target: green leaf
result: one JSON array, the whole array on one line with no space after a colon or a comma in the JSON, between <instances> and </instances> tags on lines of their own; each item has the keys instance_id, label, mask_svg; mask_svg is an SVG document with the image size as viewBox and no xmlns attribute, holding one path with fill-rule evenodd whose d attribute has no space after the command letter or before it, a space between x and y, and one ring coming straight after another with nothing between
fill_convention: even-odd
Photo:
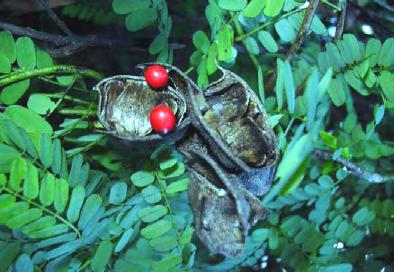
<instances>
[{"instance_id":1,"label":"green leaf","mask_svg":"<svg viewBox=\"0 0 394 272\"><path fill-rule=\"evenodd\" d=\"M387 98L389 101L394 102L394 88L393 84L394 80L394 74L389 72L390 71L382 71L378 78L378 80L380 87L381 87L384 94Z\"/></svg>"},{"instance_id":2,"label":"green leaf","mask_svg":"<svg viewBox=\"0 0 394 272\"><path fill-rule=\"evenodd\" d=\"M322 266L319 270L319 272L349 272L353 271L353 268L351 264L345 263L341 263L343 264L338 264L330 265L323 267Z\"/></svg>"},{"instance_id":3,"label":"green leaf","mask_svg":"<svg viewBox=\"0 0 394 272\"><path fill-rule=\"evenodd\" d=\"M126 199L127 191L127 184L123 182L117 182L111 187L109 199L109 203L113 204L117 204L122 202Z\"/></svg>"},{"instance_id":4,"label":"green leaf","mask_svg":"<svg viewBox=\"0 0 394 272\"><path fill-rule=\"evenodd\" d=\"M218 53L218 60L221 61L225 61L231 58L231 54L233 43L234 37L234 33L232 27L228 24L227 24L221 29L220 29L217 35Z\"/></svg>"},{"instance_id":5,"label":"green leaf","mask_svg":"<svg viewBox=\"0 0 394 272\"><path fill-rule=\"evenodd\" d=\"M16 150L8 145L0 144L0 173L6 173L10 171L12 161L17 158L21 156L21 154Z\"/></svg>"},{"instance_id":6,"label":"green leaf","mask_svg":"<svg viewBox=\"0 0 394 272\"><path fill-rule=\"evenodd\" d=\"M156 187L152 185L147 186L149 187L144 188L141 192L146 202L151 203L151 204L159 202L161 199L161 195L160 190Z\"/></svg>"},{"instance_id":7,"label":"green leaf","mask_svg":"<svg viewBox=\"0 0 394 272\"><path fill-rule=\"evenodd\" d=\"M12 84L5 87L3 89L1 93L0 98L1 102L5 104L10 105L15 103L22 97L29 87L30 83L30 79L26 79Z\"/></svg>"},{"instance_id":8,"label":"green leaf","mask_svg":"<svg viewBox=\"0 0 394 272\"><path fill-rule=\"evenodd\" d=\"M394 63L394 38L388 38L383 44L381 48L377 63L378 63L378 65L385 67L389 67L393 65Z\"/></svg>"},{"instance_id":9,"label":"green leaf","mask_svg":"<svg viewBox=\"0 0 394 272\"><path fill-rule=\"evenodd\" d=\"M10 186L11 189L17 192L21 190L21 184L26 174L27 170L27 164L25 160L21 158L17 158L12 161L10 172L9 182Z\"/></svg>"},{"instance_id":10,"label":"green leaf","mask_svg":"<svg viewBox=\"0 0 394 272\"><path fill-rule=\"evenodd\" d=\"M40 202L41 202L43 206L48 206L52 204L54 200L55 194L55 178L51 173L47 173L44 177L41 182L41 187L39 196Z\"/></svg>"},{"instance_id":11,"label":"green leaf","mask_svg":"<svg viewBox=\"0 0 394 272\"><path fill-rule=\"evenodd\" d=\"M185 191L188 189L189 180L190 179L187 178L183 179L173 182L167 186L166 191L167 194L172 194L180 192Z\"/></svg>"},{"instance_id":12,"label":"green leaf","mask_svg":"<svg viewBox=\"0 0 394 272\"><path fill-rule=\"evenodd\" d=\"M16 59L16 46L15 41L11 33L7 31L1 31L0 34L0 53L7 57L10 63L12 64Z\"/></svg>"},{"instance_id":13,"label":"green leaf","mask_svg":"<svg viewBox=\"0 0 394 272\"><path fill-rule=\"evenodd\" d=\"M38 219L42 217L42 210L37 208L34 208L21 212L14 216L9 220L8 220L6 224L9 228L14 229L18 229L25 225Z\"/></svg>"},{"instance_id":14,"label":"green leaf","mask_svg":"<svg viewBox=\"0 0 394 272\"><path fill-rule=\"evenodd\" d=\"M350 50L350 53L352 57L352 62L356 61L360 61L362 57L360 50L359 43L356 37L352 34L344 34L343 37L343 41L345 42L345 46L349 48L347 49Z\"/></svg>"},{"instance_id":15,"label":"green leaf","mask_svg":"<svg viewBox=\"0 0 394 272\"><path fill-rule=\"evenodd\" d=\"M30 257L26 254L23 254L19 256L15 264L15 268L16 272L33 272L34 270L34 266L33 262Z\"/></svg>"},{"instance_id":16,"label":"green leaf","mask_svg":"<svg viewBox=\"0 0 394 272\"><path fill-rule=\"evenodd\" d=\"M37 66L38 68L42 68L54 66L54 63L52 57L45 51L37 48L36 55L37 53Z\"/></svg>"},{"instance_id":17,"label":"green leaf","mask_svg":"<svg viewBox=\"0 0 394 272\"><path fill-rule=\"evenodd\" d=\"M40 160L45 168L49 168L52 164L53 155L52 144L52 140L50 134L46 133L42 133L40 136L39 149L39 154Z\"/></svg>"},{"instance_id":18,"label":"green leaf","mask_svg":"<svg viewBox=\"0 0 394 272\"><path fill-rule=\"evenodd\" d=\"M170 221L166 220L160 220L147 226L141 230L141 234L144 238L149 239L157 238L158 237L163 235L168 232L172 228L172 224Z\"/></svg>"},{"instance_id":19,"label":"green leaf","mask_svg":"<svg viewBox=\"0 0 394 272\"><path fill-rule=\"evenodd\" d=\"M317 15L315 15L312 20L311 26L310 27L312 31L318 35L322 35L328 32L325 26Z\"/></svg>"},{"instance_id":20,"label":"green leaf","mask_svg":"<svg viewBox=\"0 0 394 272\"><path fill-rule=\"evenodd\" d=\"M27 132L32 134L36 136L38 142L39 135L42 133L47 133L52 134L53 130L49 123L36 113L31 110L18 105L12 105L6 108L5 115L7 116L18 126L24 128Z\"/></svg>"},{"instance_id":21,"label":"green leaf","mask_svg":"<svg viewBox=\"0 0 394 272\"><path fill-rule=\"evenodd\" d=\"M67 232L69 229L69 227L67 225L63 224L57 224L59 225L50 226L33 231L29 233L29 237L33 239L41 239L51 237Z\"/></svg>"},{"instance_id":22,"label":"green leaf","mask_svg":"<svg viewBox=\"0 0 394 272\"><path fill-rule=\"evenodd\" d=\"M247 1L245 0L230 0L232 1L224 0L219 0L218 3L219 7L226 10L233 11L238 11L242 10L246 7Z\"/></svg>"},{"instance_id":23,"label":"green leaf","mask_svg":"<svg viewBox=\"0 0 394 272\"><path fill-rule=\"evenodd\" d=\"M278 246L279 240L279 236L278 232L274 229L271 229L270 233L269 234L268 241L268 245L270 250L275 250Z\"/></svg>"},{"instance_id":24,"label":"green leaf","mask_svg":"<svg viewBox=\"0 0 394 272\"><path fill-rule=\"evenodd\" d=\"M380 41L380 40L374 38L368 40L365 51L365 57L367 57L369 61L370 67L372 67L376 66L378 60L379 54L381 50L382 45Z\"/></svg>"},{"instance_id":25,"label":"green leaf","mask_svg":"<svg viewBox=\"0 0 394 272\"><path fill-rule=\"evenodd\" d=\"M283 100L284 82L284 64L282 60L278 58L277 61L277 77L276 81L275 90L278 107L278 109L281 109L283 104Z\"/></svg>"},{"instance_id":26,"label":"green leaf","mask_svg":"<svg viewBox=\"0 0 394 272\"><path fill-rule=\"evenodd\" d=\"M290 113L294 113L295 109L295 88L293 76L291 68L289 61L285 61L284 64L284 71L283 69L284 77L284 87L286 92L288 107L288 109Z\"/></svg>"},{"instance_id":27,"label":"green leaf","mask_svg":"<svg viewBox=\"0 0 394 272\"><path fill-rule=\"evenodd\" d=\"M125 22L126 27L128 31L133 32L140 30L149 26L155 22L157 18L157 12L155 9L151 8L142 8L134 11L126 17Z\"/></svg>"},{"instance_id":28,"label":"green leaf","mask_svg":"<svg viewBox=\"0 0 394 272\"><path fill-rule=\"evenodd\" d=\"M117 14L124 15L135 11L141 9L145 9L149 7L151 3L151 1L147 0L113 0L112 5L113 11Z\"/></svg>"},{"instance_id":29,"label":"green leaf","mask_svg":"<svg viewBox=\"0 0 394 272\"><path fill-rule=\"evenodd\" d=\"M112 242L107 240L103 240L105 241L101 241L93 257L91 264L92 271L98 272L105 271L106 267L110 260L112 254L113 246Z\"/></svg>"},{"instance_id":30,"label":"green leaf","mask_svg":"<svg viewBox=\"0 0 394 272\"><path fill-rule=\"evenodd\" d=\"M380 123L384 116L385 110L385 109L384 105L382 105L378 106L378 103L375 107L374 116L375 114L375 124L378 125ZM379 107L376 107L377 106Z\"/></svg>"},{"instance_id":31,"label":"green leaf","mask_svg":"<svg viewBox=\"0 0 394 272\"><path fill-rule=\"evenodd\" d=\"M11 70L11 63L9 59L2 53L0 51L0 73L2 73L6 74L10 72Z\"/></svg>"},{"instance_id":32,"label":"green leaf","mask_svg":"<svg viewBox=\"0 0 394 272\"><path fill-rule=\"evenodd\" d=\"M277 176L284 179L289 177L293 175L293 174L306 157L312 151L313 147L310 134L304 134L300 139L296 141L294 145L287 149L280 164L279 164L277 172Z\"/></svg>"},{"instance_id":33,"label":"green leaf","mask_svg":"<svg viewBox=\"0 0 394 272\"><path fill-rule=\"evenodd\" d=\"M155 179L155 178L154 174L152 172L144 171L137 171L131 175L130 179L133 184L138 187L144 187L153 183Z\"/></svg>"},{"instance_id":34,"label":"green leaf","mask_svg":"<svg viewBox=\"0 0 394 272\"><path fill-rule=\"evenodd\" d=\"M147 207L142 209L138 212L138 216L143 222L150 223L155 221L168 213L168 211L166 207L162 205L154 205L156 206Z\"/></svg>"},{"instance_id":35,"label":"green leaf","mask_svg":"<svg viewBox=\"0 0 394 272\"><path fill-rule=\"evenodd\" d=\"M174 268L182 263L182 257L177 255L171 254L167 255L163 258L163 259L158 262L152 264L152 268L153 267L155 271L173 271Z\"/></svg>"},{"instance_id":36,"label":"green leaf","mask_svg":"<svg viewBox=\"0 0 394 272\"><path fill-rule=\"evenodd\" d=\"M307 103L308 107L307 116L307 126L308 130L312 128L315 119L316 109L319 101L316 98L316 91L318 88L319 81L318 80L318 73L317 69L314 69L306 84L305 91L305 96Z\"/></svg>"},{"instance_id":37,"label":"green leaf","mask_svg":"<svg viewBox=\"0 0 394 272\"><path fill-rule=\"evenodd\" d=\"M277 22L276 22L274 26L276 31L281 39L281 40L285 42L289 42L293 41L296 37L296 33L294 29L287 19L282 19Z\"/></svg>"},{"instance_id":38,"label":"green leaf","mask_svg":"<svg viewBox=\"0 0 394 272\"><path fill-rule=\"evenodd\" d=\"M12 243L14 242L12 242L8 243L0 244L2 248L2 250L0 250L0 261L1 259L0 266L0 271L8 271L7 269L20 252L21 248L21 244L18 242Z\"/></svg>"},{"instance_id":39,"label":"green leaf","mask_svg":"<svg viewBox=\"0 0 394 272\"><path fill-rule=\"evenodd\" d=\"M63 152L60 140L59 139L55 139L53 142L53 146L52 148L53 152L52 157L53 157L52 164L51 168L52 168L53 173L58 174L60 173L62 166L62 156L63 156L62 152Z\"/></svg>"},{"instance_id":40,"label":"green leaf","mask_svg":"<svg viewBox=\"0 0 394 272\"><path fill-rule=\"evenodd\" d=\"M284 0L267 0L267 1L266 5L264 9L264 14L270 17L273 17L277 16L280 12L283 6Z\"/></svg>"},{"instance_id":41,"label":"green leaf","mask_svg":"<svg viewBox=\"0 0 394 272\"><path fill-rule=\"evenodd\" d=\"M66 180L62 179L56 179L55 186L55 191L54 206L56 210L56 211L60 213L64 211L64 210L67 205L69 194L69 186Z\"/></svg>"},{"instance_id":42,"label":"green leaf","mask_svg":"<svg viewBox=\"0 0 394 272\"><path fill-rule=\"evenodd\" d=\"M162 179L167 179L177 177L182 175L185 171L185 166L183 163L179 162L178 163L171 167L163 170L160 170L158 173L158 177Z\"/></svg>"},{"instance_id":43,"label":"green leaf","mask_svg":"<svg viewBox=\"0 0 394 272\"><path fill-rule=\"evenodd\" d=\"M32 69L36 66L36 51L34 43L31 38L27 37L21 37L16 40L16 52L17 62L18 64L21 68Z\"/></svg>"},{"instance_id":44,"label":"green leaf","mask_svg":"<svg viewBox=\"0 0 394 272\"><path fill-rule=\"evenodd\" d=\"M203 58L201 62L198 66L197 73L198 71L198 76L197 83L200 88L205 88L208 84L208 80L207 63L207 59L205 58Z\"/></svg>"},{"instance_id":45,"label":"green leaf","mask_svg":"<svg viewBox=\"0 0 394 272\"><path fill-rule=\"evenodd\" d=\"M162 252L166 252L174 248L178 245L176 238L177 237L169 236L165 235L151 240L149 241L149 245L155 249L157 251Z\"/></svg>"},{"instance_id":46,"label":"green leaf","mask_svg":"<svg viewBox=\"0 0 394 272\"><path fill-rule=\"evenodd\" d=\"M24 181L23 192L24 196L28 198L29 199L34 199L38 197L39 193L39 188L38 173L37 168L33 165L32 164L28 164L26 173Z\"/></svg>"},{"instance_id":47,"label":"green leaf","mask_svg":"<svg viewBox=\"0 0 394 272\"><path fill-rule=\"evenodd\" d=\"M207 71L208 75L210 75L214 73L217 69L216 59L217 55L217 45L218 44L214 43L209 47L207 58Z\"/></svg>"},{"instance_id":48,"label":"green leaf","mask_svg":"<svg viewBox=\"0 0 394 272\"><path fill-rule=\"evenodd\" d=\"M210 45L210 42L208 37L204 31L198 30L193 35L193 36L192 40L195 47L200 50L204 53L207 53Z\"/></svg>"},{"instance_id":49,"label":"green leaf","mask_svg":"<svg viewBox=\"0 0 394 272\"><path fill-rule=\"evenodd\" d=\"M270 32L266 31L260 31L259 30L258 35L259 40L264 47L270 52L272 53L276 53L278 50L279 49L277 44Z\"/></svg>"},{"instance_id":50,"label":"green leaf","mask_svg":"<svg viewBox=\"0 0 394 272\"><path fill-rule=\"evenodd\" d=\"M121 252L133 238L134 237L139 233L139 228L136 229L130 228L123 233L117 244L115 248L115 252ZM138 225L139 227L139 224Z\"/></svg>"},{"instance_id":51,"label":"green leaf","mask_svg":"<svg viewBox=\"0 0 394 272\"><path fill-rule=\"evenodd\" d=\"M84 202L85 194L85 188L81 185L77 185L73 190L71 195L70 202L67 212L67 219L72 223L77 221L79 217L82 206Z\"/></svg>"},{"instance_id":52,"label":"green leaf","mask_svg":"<svg viewBox=\"0 0 394 272\"><path fill-rule=\"evenodd\" d=\"M247 51L254 55L258 55L260 52L258 44L254 38L249 36L244 41Z\"/></svg>"},{"instance_id":53,"label":"green leaf","mask_svg":"<svg viewBox=\"0 0 394 272\"><path fill-rule=\"evenodd\" d=\"M30 109L36 112L41 115L44 115L48 113L54 109L56 104L51 100L48 96L40 94L34 94L29 97L27 105L29 109Z\"/></svg>"},{"instance_id":54,"label":"green leaf","mask_svg":"<svg viewBox=\"0 0 394 272\"><path fill-rule=\"evenodd\" d=\"M341 78L337 78L332 80L331 81L328 88L328 92L329 96L334 104L334 105L338 107L344 104L346 98L344 89L343 84L343 80L339 79Z\"/></svg>"},{"instance_id":55,"label":"green leaf","mask_svg":"<svg viewBox=\"0 0 394 272\"><path fill-rule=\"evenodd\" d=\"M96 212L98 211L102 204L102 200L100 196L96 194L91 194L87 199L82 209L78 225L79 228L84 229L87 225L90 219L95 216Z\"/></svg>"},{"instance_id":56,"label":"green leaf","mask_svg":"<svg viewBox=\"0 0 394 272\"><path fill-rule=\"evenodd\" d=\"M73 158L71 167L70 174L68 180L69 183L71 187L73 187L79 184L80 184L81 178L82 167L83 161L83 157L80 153Z\"/></svg>"},{"instance_id":57,"label":"green leaf","mask_svg":"<svg viewBox=\"0 0 394 272\"><path fill-rule=\"evenodd\" d=\"M359 226L363 226L367 224L373 220L374 218L375 220L375 214L373 211L369 211L369 209L364 207L364 208L359 209L353 216L352 221L355 224Z\"/></svg>"},{"instance_id":58,"label":"green leaf","mask_svg":"<svg viewBox=\"0 0 394 272\"><path fill-rule=\"evenodd\" d=\"M75 81L76 77L72 75L73 76L57 76L56 78L59 84L63 86L68 86L70 85Z\"/></svg>"},{"instance_id":59,"label":"green leaf","mask_svg":"<svg viewBox=\"0 0 394 272\"><path fill-rule=\"evenodd\" d=\"M153 55L157 54L168 46L168 39L164 34L160 33L161 34L158 34L152 42L149 47L149 53Z\"/></svg>"},{"instance_id":60,"label":"green leaf","mask_svg":"<svg viewBox=\"0 0 394 272\"><path fill-rule=\"evenodd\" d=\"M243 11L243 15L247 18L252 18L258 16L266 4L266 0L251 0Z\"/></svg>"}]
</instances>

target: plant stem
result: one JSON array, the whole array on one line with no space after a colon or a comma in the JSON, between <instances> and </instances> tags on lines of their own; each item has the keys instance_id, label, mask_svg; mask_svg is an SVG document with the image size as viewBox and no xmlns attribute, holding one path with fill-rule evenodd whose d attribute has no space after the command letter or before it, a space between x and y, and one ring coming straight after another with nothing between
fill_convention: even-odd
<instances>
[{"instance_id":1,"label":"plant stem","mask_svg":"<svg viewBox=\"0 0 394 272\"><path fill-rule=\"evenodd\" d=\"M66 65L56 65L54 66L29 70L20 70L9 74L5 77L0 79L0 87L8 85L23 80L41 76L56 75L80 75L92 78L96 80L102 79L103 75L102 75L96 71L89 69L81 67Z\"/></svg>"},{"instance_id":2,"label":"plant stem","mask_svg":"<svg viewBox=\"0 0 394 272\"><path fill-rule=\"evenodd\" d=\"M339 12L341 11L341 8L337 6L326 0L321 0L322 3L330 7L336 11Z\"/></svg>"}]
</instances>

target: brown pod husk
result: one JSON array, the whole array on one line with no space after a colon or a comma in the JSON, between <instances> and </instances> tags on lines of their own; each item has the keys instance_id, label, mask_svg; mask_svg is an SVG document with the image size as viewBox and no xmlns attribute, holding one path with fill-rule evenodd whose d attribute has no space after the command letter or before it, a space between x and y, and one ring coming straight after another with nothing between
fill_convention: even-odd
<instances>
[{"instance_id":1,"label":"brown pod husk","mask_svg":"<svg viewBox=\"0 0 394 272\"><path fill-rule=\"evenodd\" d=\"M201 241L213 252L222 254L228 256L236 257L242 254L246 237L250 229L257 221L265 218L268 213L266 209L261 206L261 202L247 190L241 186L241 184L236 176L225 171L222 166L215 161L209 153L207 146L203 143L204 139L195 132L193 132L191 137L186 138L178 143L177 148L184 156L186 164L190 173L189 194L190 205L193 211L196 231Z\"/></svg>"},{"instance_id":2,"label":"brown pod husk","mask_svg":"<svg viewBox=\"0 0 394 272\"><path fill-rule=\"evenodd\" d=\"M131 147L137 147L148 152L161 144L174 142L182 138L187 128L190 124L190 120L188 116L185 95L185 90L180 91L175 85L169 85L164 91L158 91L150 89L143 76L118 75L104 79L93 88L99 92L99 103L98 116L99 120L106 132L122 140L126 144ZM152 109L159 104L163 104L171 108L175 115L176 119L176 126L175 130L165 135L155 133L152 129L149 120L149 115ZM170 65L165 67L169 69Z\"/></svg>"}]
</instances>

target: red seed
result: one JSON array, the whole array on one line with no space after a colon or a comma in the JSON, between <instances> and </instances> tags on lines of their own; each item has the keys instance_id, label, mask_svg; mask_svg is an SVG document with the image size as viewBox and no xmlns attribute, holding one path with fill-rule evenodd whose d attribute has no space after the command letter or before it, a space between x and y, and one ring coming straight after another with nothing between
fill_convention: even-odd
<instances>
[{"instance_id":1,"label":"red seed","mask_svg":"<svg viewBox=\"0 0 394 272\"><path fill-rule=\"evenodd\" d=\"M161 89L167 86L167 85L169 78L167 71L161 66L159 65L152 65L146 68L144 76L147 83L152 89Z\"/></svg>"},{"instance_id":2,"label":"red seed","mask_svg":"<svg viewBox=\"0 0 394 272\"><path fill-rule=\"evenodd\" d=\"M151 125L154 131L158 133L163 133L165 134L173 130L175 127L176 120L173 111L169 107L162 105L158 105L150 112L150 116L149 117Z\"/></svg>"}]
</instances>

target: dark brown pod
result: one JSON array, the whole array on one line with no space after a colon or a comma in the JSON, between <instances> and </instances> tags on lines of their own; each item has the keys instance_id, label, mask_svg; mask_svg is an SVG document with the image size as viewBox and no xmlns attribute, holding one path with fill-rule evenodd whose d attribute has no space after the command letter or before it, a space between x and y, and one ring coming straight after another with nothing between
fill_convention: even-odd
<instances>
[{"instance_id":1,"label":"dark brown pod","mask_svg":"<svg viewBox=\"0 0 394 272\"><path fill-rule=\"evenodd\" d=\"M218 163L213 158L204 142L204 140L195 130L190 136L179 142L177 146L178 150L183 154L190 174L189 193L190 204L192 208L194 217L196 231L201 241L213 252L222 254L226 256L236 257L242 254L246 238L250 229L257 221L265 218L268 213L262 206L260 201L241 185L237 176L229 173Z\"/></svg>"},{"instance_id":2,"label":"dark brown pod","mask_svg":"<svg viewBox=\"0 0 394 272\"><path fill-rule=\"evenodd\" d=\"M120 139L127 141L129 145L148 146L154 147L160 144L174 142L180 139L184 134L190 122L187 112L186 100L184 94L184 90L180 90L173 86L169 86L163 91L157 91L150 89L143 76L118 75L104 79L93 88L99 92L99 99L98 116L99 120L106 132ZM159 104L163 104L171 108L175 115L176 119L176 129L168 134L163 135L153 132L149 120L150 111Z\"/></svg>"},{"instance_id":3,"label":"dark brown pod","mask_svg":"<svg viewBox=\"0 0 394 272\"><path fill-rule=\"evenodd\" d=\"M220 79L212 83L203 90L203 94L205 99L204 103L199 102L199 97L190 92L188 98L192 107L190 107L193 124L200 132L209 144L216 156L226 168L232 169L236 172L252 172L261 168L274 166L278 157L277 141L274 132L268 123L266 114L262 104L257 97L244 80L230 71L220 68L223 74Z\"/></svg>"}]
</instances>

